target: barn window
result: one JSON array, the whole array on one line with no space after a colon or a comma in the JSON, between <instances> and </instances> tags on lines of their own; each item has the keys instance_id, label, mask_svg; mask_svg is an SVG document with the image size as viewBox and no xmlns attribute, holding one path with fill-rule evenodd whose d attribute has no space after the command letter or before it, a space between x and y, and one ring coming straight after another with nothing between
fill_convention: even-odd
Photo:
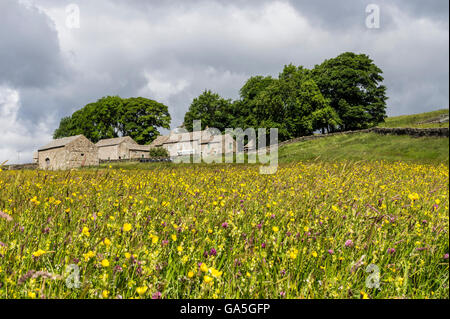
<instances>
[{"instance_id":1,"label":"barn window","mask_svg":"<svg viewBox=\"0 0 450 319\"><path fill-rule=\"evenodd\" d=\"M51 159L47 158L45 160L47 166L51 165L50 164L50 160Z\"/></svg>"}]
</instances>

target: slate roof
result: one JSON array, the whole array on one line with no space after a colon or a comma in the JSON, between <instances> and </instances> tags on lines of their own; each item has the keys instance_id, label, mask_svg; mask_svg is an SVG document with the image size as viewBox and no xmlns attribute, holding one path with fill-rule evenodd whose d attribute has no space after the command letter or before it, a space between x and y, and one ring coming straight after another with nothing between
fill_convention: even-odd
<instances>
[{"instance_id":1,"label":"slate roof","mask_svg":"<svg viewBox=\"0 0 450 319\"><path fill-rule=\"evenodd\" d=\"M39 148L38 151L43 151L45 150L57 148L64 147L71 142L83 136L84 135L75 135L77 136L66 137L58 139L56 139L47 144L46 145Z\"/></svg>"},{"instance_id":2,"label":"slate roof","mask_svg":"<svg viewBox=\"0 0 450 319\"><path fill-rule=\"evenodd\" d=\"M134 151L149 151L150 149L150 145L141 145L135 144L137 145L129 145L129 150Z\"/></svg>"},{"instance_id":3,"label":"slate roof","mask_svg":"<svg viewBox=\"0 0 450 319\"><path fill-rule=\"evenodd\" d=\"M156 147L161 146L167 141L168 137L169 136L159 136L149 145L152 147Z\"/></svg>"},{"instance_id":4,"label":"slate roof","mask_svg":"<svg viewBox=\"0 0 450 319\"><path fill-rule=\"evenodd\" d=\"M120 137L107 139L103 139L97 142L96 145L97 147L101 147L117 145L125 141L126 141L132 144L137 144L132 138L128 136L123 136L125 137Z\"/></svg>"}]
</instances>

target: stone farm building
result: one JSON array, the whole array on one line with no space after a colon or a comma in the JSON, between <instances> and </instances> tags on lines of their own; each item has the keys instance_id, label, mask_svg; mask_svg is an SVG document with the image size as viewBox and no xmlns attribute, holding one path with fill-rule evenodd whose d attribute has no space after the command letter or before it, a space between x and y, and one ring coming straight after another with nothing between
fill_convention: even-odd
<instances>
[{"instance_id":1,"label":"stone farm building","mask_svg":"<svg viewBox=\"0 0 450 319\"><path fill-rule=\"evenodd\" d=\"M140 145L135 142L131 137L127 136L123 137L105 139L101 140L96 143L98 150L100 160L110 160L133 159L148 158L150 146L148 145Z\"/></svg>"},{"instance_id":2,"label":"stone farm building","mask_svg":"<svg viewBox=\"0 0 450 319\"><path fill-rule=\"evenodd\" d=\"M209 129L203 131L180 133L174 133L164 136L158 136L150 145L150 147L162 147L166 149L171 157L187 155L196 155L211 156L236 152L236 143L232 135L228 134L221 135L221 134L214 135Z\"/></svg>"},{"instance_id":3,"label":"stone farm building","mask_svg":"<svg viewBox=\"0 0 450 319\"><path fill-rule=\"evenodd\" d=\"M98 165L99 163L98 150L96 146L83 135L78 135L54 140L48 144L38 149L37 160L40 169L58 170L59 169L64 170L78 167Z\"/></svg>"}]
</instances>

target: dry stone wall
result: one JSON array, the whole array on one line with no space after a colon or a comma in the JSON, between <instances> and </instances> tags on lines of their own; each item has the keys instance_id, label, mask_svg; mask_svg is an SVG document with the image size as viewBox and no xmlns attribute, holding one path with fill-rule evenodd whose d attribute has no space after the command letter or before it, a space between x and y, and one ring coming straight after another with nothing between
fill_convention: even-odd
<instances>
[{"instance_id":1,"label":"dry stone wall","mask_svg":"<svg viewBox=\"0 0 450 319\"><path fill-rule=\"evenodd\" d=\"M346 135L364 133L373 133L387 135L387 134L402 135L406 135L414 137L449 137L449 128L376 128L378 127L369 129L350 131L340 132L299 137L279 143L278 146L295 143L297 142L306 141L327 137L339 135Z\"/></svg>"}]
</instances>

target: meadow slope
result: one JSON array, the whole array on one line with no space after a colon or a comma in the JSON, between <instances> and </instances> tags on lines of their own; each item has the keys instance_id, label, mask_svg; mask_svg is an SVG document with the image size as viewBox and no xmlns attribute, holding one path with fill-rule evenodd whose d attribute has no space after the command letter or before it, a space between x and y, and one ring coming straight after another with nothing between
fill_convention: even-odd
<instances>
[{"instance_id":1,"label":"meadow slope","mask_svg":"<svg viewBox=\"0 0 450 319\"><path fill-rule=\"evenodd\" d=\"M448 206L449 184L447 165L376 161L360 163L341 161L282 164L275 175L260 175L256 165L207 166L203 165L154 167L150 170L120 169L80 170L60 172L26 171L1 171L0 177L0 298L448 298L448 263L449 241ZM378 269L381 290L365 285L371 269ZM79 278L79 286L67 286L66 278ZM66 269L77 269L79 276Z\"/></svg>"}]
</instances>

